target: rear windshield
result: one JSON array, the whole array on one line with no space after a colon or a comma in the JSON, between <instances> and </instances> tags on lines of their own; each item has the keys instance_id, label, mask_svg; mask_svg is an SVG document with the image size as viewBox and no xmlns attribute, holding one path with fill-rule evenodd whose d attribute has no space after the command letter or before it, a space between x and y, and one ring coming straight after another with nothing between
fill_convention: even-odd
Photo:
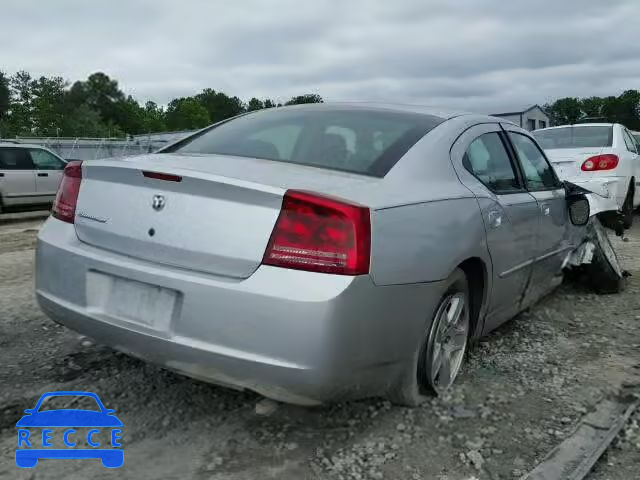
<instances>
[{"instance_id":1,"label":"rear windshield","mask_svg":"<svg viewBox=\"0 0 640 480\"><path fill-rule=\"evenodd\" d=\"M571 126L538 131L532 133L543 149L561 149L584 148L597 148L608 147L612 145L613 131L613 126Z\"/></svg>"},{"instance_id":2,"label":"rear windshield","mask_svg":"<svg viewBox=\"0 0 640 480\"><path fill-rule=\"evenodd\" d=\"M173 152L196 154L218 154L257 158L351 172L381 177L385 175L412 146L429 131L442 122L442 118L427 115L371 109L343 108L329 108L325 106L313 108L274 108L235 118L184 140L158 153Z\"/></svg>"}]
</instances>

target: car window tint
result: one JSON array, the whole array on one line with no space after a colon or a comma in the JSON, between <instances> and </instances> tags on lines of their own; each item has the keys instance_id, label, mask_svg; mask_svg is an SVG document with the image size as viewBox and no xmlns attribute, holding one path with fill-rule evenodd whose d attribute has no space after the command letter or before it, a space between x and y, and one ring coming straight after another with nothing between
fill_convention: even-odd
<instances>
[{"instance_id":1,"label":"car window tint","mask_svg":"<svg viewBox=\"0 0 640 480\"><path fill-rule=\"evenodd\" d=\"M19 148L0 148L0 169L5 170L33 170L33 165L27 149Z\"/></svg>"},{"instance_id":2,"label":"car window tint","mask_svg":"<svg viewBox=\"0 0 640 480\"><path fill-rule=\"evenodd\" d=\"M531 190L536 190L558 188L560 184L551 166L544 156L542 152L532 140L524 135L510 132L509 136L514 147L522 168L527 187Z\"/></svg>"},{"instance_id":3,"label":"car window tint","mask_svg":"<svg viewBox=\"0 0 640 480\"><path fill-rule=\"evenodd\" d=\"M44 150L38 149L31 149L30 152L33 163L37 169L44 170L62 170L65 165L62 161L50 153Z\"/></svg>"},{"instance_id":4,"label":"car window tint","mask_svg":"<svg viewBox=\"0 0 640 480\"><path fill-rule=\"evenodd\" d=\"M42 403L38 409L39 412L63 409L76 409L96 411L100 411L99 406L94 398L89 396L67 395L60 395L56 396L52 396L44 398Z\"/></svg>"},{"instance_id":5,"label":"car window tint","mask_svg":"<svg viewBox=\"0 0 640 480\"><path fill-rule=\"evenodd\" d=\"M497 193L510 192L517 191L521 189L512 164L503 142L498 133L486 133L475 139L469 146L463 158L463 163L466 169L472 173L484 184L490 189Z\"/></svg>"},{"instance_id":6,"label":"car window tint","mask_svg":"<svg viewBox=\"0 0 640 480\"><path fill-rule=\"evenodd\" d=\"M375 109L317 106L312 108L272 108L238 117L187 138L159 152L178 152L186 154L207 154L249 157L352 172L381 177L385 175L416 142L443 121L441 117L410 112L398 112L382 109Z\"/></svg>"}]
</instances>

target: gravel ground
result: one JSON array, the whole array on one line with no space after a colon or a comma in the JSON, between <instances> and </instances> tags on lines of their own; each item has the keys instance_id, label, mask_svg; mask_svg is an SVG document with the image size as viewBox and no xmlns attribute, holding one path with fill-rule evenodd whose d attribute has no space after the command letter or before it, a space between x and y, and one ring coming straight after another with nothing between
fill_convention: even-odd
<instances>
[{"instance_id":1,"label":"gravel ground","mask_svg":"<svg viewBox=\"0 0 640 480\"><path fill-rule=\"evenodd\" d=\"M640 218L626 243L615 238L615 244L624 259L624 265L633 275L624 294L599 297L580 286L566 285L534 307L474 345L457 386L447 395L416 409L392 407L388 402L374 399L309 409L281 405L268 416L256 414L256 409L268 411L271 405L252 393L237 392L191 380L102 347L48 320L37 308L32 292L33 247L38 222L0 226L0 478L111 478L224 479L426 479L453 480L518 478L570 433L583 414L602 397L616 391L624 384L639 385L640 371ZM17 469L13 460L16 438L15 424L24 409L32 407L43 392L55 390L86 390L96 392L124 423L125 466L115 472L103 468L97 460L41 460L35 469ZM619 480L637 478L640 467L640 416L637 412L589 478Z\"/></svg>"}]
</instances>

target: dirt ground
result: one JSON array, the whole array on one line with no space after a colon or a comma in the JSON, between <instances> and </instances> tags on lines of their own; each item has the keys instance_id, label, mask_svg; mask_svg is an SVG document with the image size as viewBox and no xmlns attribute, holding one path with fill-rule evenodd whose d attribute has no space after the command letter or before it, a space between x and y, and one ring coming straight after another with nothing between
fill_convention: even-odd
<instances>
[{"instance_id":1,"label":"dirt ground","mask_svg":"<svg viewBox=\"0 0 640 480\"><path fill-rule=\"evenodd\" d=\"M518 478L538 462L556 444L569 434L582 416L600 399L627 384L639 386L640 374L640 217L626 242L614 239L625 266L633 275L624 294L598 296L579 286L567 285L474 346L457 385L447 397L436 399L418 409L392 407L388 402L375 399L310 409L282 406L269 416L257 416L254 408L261 398L254 394L238 392L194 381L100 346L48 320L37 308L32 291L33 248L39 221L0 225L0 478L59 479L109 478L216 479L407 479L470 480ZM108 408L114 408L123 425L124 466L116 471L103 468L98 460L41 460L34 469L18 469L13 460L18 437L15 426L24 409L33 407L41 393L56 390L83 390L96 392ZM607 451L589 477L593 480L625 480L640 478L640 415L636 413L612 447Z\"/></svg>"}]
</instances>

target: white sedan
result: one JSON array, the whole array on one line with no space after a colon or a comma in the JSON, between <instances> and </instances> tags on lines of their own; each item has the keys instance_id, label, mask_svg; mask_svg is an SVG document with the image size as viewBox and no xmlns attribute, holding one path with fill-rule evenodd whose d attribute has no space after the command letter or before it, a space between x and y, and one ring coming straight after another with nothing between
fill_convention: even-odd
<instances>
[{"instance_id":1,"label":"white sedan","mask_svg":"<svg viewBox=\"0 0 640 480\"><path fill-rule=\"evenodd\" d=\"M602 123L566 125L537 130L533 134L545 152L559 177L593 191L593 185L602 186L605 195L615 200L618 207L624 216L624 226L630 228L633 218L633 210L640 205L640 159L637 143L627 128L620 124Z\"/></svg>"}]
</instances>

